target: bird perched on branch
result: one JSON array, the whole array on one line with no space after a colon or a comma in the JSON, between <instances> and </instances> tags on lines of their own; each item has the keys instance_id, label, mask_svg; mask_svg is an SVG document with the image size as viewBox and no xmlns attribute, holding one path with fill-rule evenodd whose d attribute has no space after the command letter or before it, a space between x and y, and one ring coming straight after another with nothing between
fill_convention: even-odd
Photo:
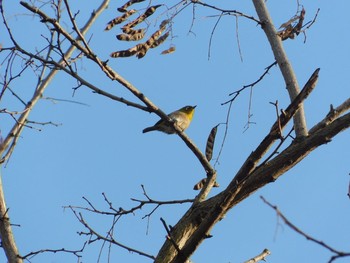
<instances>
[{"instance_id":1,"label":"bird perched on branch","mask_svg":"<svg viewBox=\"0 0 350 263\"><path fill-rule=\"evenodd\" d=\"M182 131L186 130L189 126L192 120L196 106L186 106L182 108L167 115L172 119L173 119L175 123ZM175 133L175 129L173 128L171 124L164 120L160 120L153 126L144 129L143 132L144 133L157 130L168 134L173 134Z\"/></svg>"}]
</instances>

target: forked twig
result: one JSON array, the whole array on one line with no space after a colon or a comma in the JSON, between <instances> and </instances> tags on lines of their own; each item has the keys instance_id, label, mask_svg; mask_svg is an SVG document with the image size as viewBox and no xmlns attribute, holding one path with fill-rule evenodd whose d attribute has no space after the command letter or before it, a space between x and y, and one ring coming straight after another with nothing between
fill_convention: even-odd
<instances>
[{"instance_id":1,"label":"forked twig","mask_svg":"<svg viewBox=\"0 0 350 263\"><path fill-rule=\"evenodd\" d=\"M154 256L136 249L132 248L121 243L117 241L112 237L110 236L109 238L101 235L97 232L86 222L81 213L77 213L74 209L71 209L74 214L80 223L89 231L88 233L84 232L85 233L81 232L80 234L90 236L90 238L95 237L97 239L90 239L88 243L91 243L97 240L102 240L111 243L127 250L130 252L136 253L142 256L149 257L147 258L155 259L155 257Z\"/></svg>"},{"instance_id":2,"label":"forked twig","mask_svg":"<svg viewBox=\"0 0 350 263\"><path fill-rule=\"evenodd\" d=\"M234 101L239 95L241 92L250 87L253 87L261 81L262 81L264 77L268 74L270 70L273 66L277 65L277 63L275 60L274 62L265 68L265 70L261 76L255 81L249 84L243 86L242 88L235 91L229 94L229 96L233 96L233 98L227 101L222 103L221 105L224 105L230 102L230 101Z\"/></svg>"},{"instance_id":3,"label":"forked twig","mask_svg":"<svg viewBox=\"0 0 350 263\"><path fill-rule=\"evenodd\" d=\"M322 241L315 238L307 234L299 228L289 220L284 215L278 208L277 206L273 205L269 202L262 196L260 196L263 202L273 209L276 213L278 217L279 217L283 220L286 225L299 234L305 237L306 239L311 241L323 247L336 255L332 256L329 262L331 262L338 258L343 257L348 257L350 256L350 252L343 252L335 249L328 245Z\"/></svg>"},{"instance_id":4,"label":"forked twig","mask_svg":"<svg viewBox=\"0 0 350 263\"><path fill-rule=\"evenodd\" d=\"M176 243L172 237L171 231L168 227L164 219L162 218L160 218L160 220L162 223L167 233L167 239L169 239L172 243L177 251L180 253L180 249L178 245Z\"/></svg>"}]
</instances>

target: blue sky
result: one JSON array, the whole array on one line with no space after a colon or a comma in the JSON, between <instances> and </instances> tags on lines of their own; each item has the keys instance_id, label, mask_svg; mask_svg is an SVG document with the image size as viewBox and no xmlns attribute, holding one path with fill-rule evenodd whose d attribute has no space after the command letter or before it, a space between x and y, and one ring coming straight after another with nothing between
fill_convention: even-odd
<instances>
[{"instance_id":1,"label":"blue sky","mask_svg":"<svg viewBox=\"0 0 350 263\"><path fill-rule=\"evenodd\" d=\"M116 207L129 208L136 205L130 198L143 199L141 183L152 198L162 200L194 198L193 185L204 176L203 169L196 158L179 137L156 133L142 134L142 129L158 121L157 116L124 105L93 93L85 87L78 89L72 97L76 81L59 72L43 96L83 103L87 105L59 101L41 100L30 115L30 120L62 124L57 127L50 125L24 131L8 164L2 168L2 177L12 223L22 225L13 229L21 254L45 248L80 249L85 239L75 233L84 230L71 212L63 207L69 205L86 206L83 196L101 209L108 209L101 193L106 194ZM267 262L327 262L331 254L292 231L277 218L274 212L259 199L260 194L279 207L292 222L309 234L340 250L349 251L350 227L349 199L346 195L349 181L349 158L350 132L345 131L328 144L322 146L273 184L268 185L235 207L212 231L214 237L205 241L192 257L194 262L242 262L258 254L266 247L272 252ZM210 61L207 56L210 36L217 19L213 10L197 7L195 22L192 31L196 34L187 34L192 22L192 9L188 8L174 20L172 38L159 48L152 50L142 59L110 59L109 65L134 85L166 113L187 105L197 105L193 122L186 132L203 151L211 127L226 120L227 107L220 104L230 98L228 94L257 79L274 60L265 36L260 28L253 22L243 18L238 19L239 37L243 60L239 56L236 35L236 18L227 16L222 18L213 35ZM347 21L350 2L343 1L303 1L307 21L312 19L318 7L320 12L316 22L307 33L307 41L303 44L303 36L283 42L297 76L301 87L317 67L321 68L318 86L304 104L309 129L327 114L330 104L336 106L349 97L350 50ZM289 100L278 68L274 67L261 83L254 88L251 109L253 125L244 133L248 113L249 91L243 92L233 104L227 138L217 169L220 188L213 190L212 195L216 194L228 184L250 152L254 150L267 133L275 119L275 109L268 103L278 100L281 108L287 107ZM120 220L115 238L122 243L156 256L166 234L159 218L163 217L169 224L174 225L187 209L189 205L175 205L158 209L148 221L141 218L154 208L147 207ZM43 47L46 41L39 34L47 34L46 27L14 1L4 3L5 11L14 34L22 46L34 51ZM131 46L114 39L119 30L103 31L106 23L117 15L116 10L122 3L113 1L89 32L92 48L102 60L108 59L110 53ZM97 86L114 94L138 102L135 98L120 85L109 80L90 61L77 62L80 74ZM296 10L296 1L267 1L271 15L277 27L294 15ZM12 86L25 100L29 99L37 80L29 74L25 74ZM112 248L111 262L149 262L151 261L117 247ZM80 10L78 22L82 22L101 1L74 1L73 10ZM33 258L31 262L77 262L74 257L61 254L45 254ZM90 224L102 233L107 231L111 223L110 219L83 213ZM86 247L82 262L97 262L102 243L94 243ZM257 17L250 1L234 1L221 7L238 10ZM8 93L0 103L0 108L21 111L21 105ZM5 137L14 122L9 116L1 114L0 130ZM214 152L216 157L225 130L220 126ZM166 57L158 54L172 44L176 46L176 52ZM10 45L4 31L4 27L0 25L1 44L5 47ZM101 262L106 262L106 246L102 254ZM5 261L4 255L0 253L0 261Z\"/></svg>"}]
</instances>

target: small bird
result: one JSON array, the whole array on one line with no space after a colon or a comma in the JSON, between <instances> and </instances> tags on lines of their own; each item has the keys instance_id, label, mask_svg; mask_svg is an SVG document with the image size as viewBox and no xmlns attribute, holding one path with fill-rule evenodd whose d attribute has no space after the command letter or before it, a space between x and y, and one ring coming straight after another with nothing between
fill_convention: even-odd
<instances>
[{"instance_id":1,"label":"small bird","mask_svg":"<svg viewBox=\"0 0 350 263\"><path fill-rule=\"evenodd\" d=\"M177 125L181 130L182 131L186 130L189 126L192 120L196 106L186 106L182 108L167 115L175 121L175 125ZM154 126L148 127L143 130L143 134L144 133L157 130L163 132L167 134L173 134L175 133L175 129L171 126L171 124L163 120L159 120Z\"/></svg>"}]
</instances>

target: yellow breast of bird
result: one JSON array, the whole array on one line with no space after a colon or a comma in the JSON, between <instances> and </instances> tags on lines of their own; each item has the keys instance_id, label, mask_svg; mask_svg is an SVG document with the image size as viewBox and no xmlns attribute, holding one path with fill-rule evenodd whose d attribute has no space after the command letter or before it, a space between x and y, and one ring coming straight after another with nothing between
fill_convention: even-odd
<instances>
[{"instance_id":1,"label":"yellow breast of bird","mask_svg":"<svg viewBox=\"0 0 350 263\"><path fill-rule=\"evenodd\" d=\"M176 121L176 125L183 131L184 130L189 126L190 122L190 121L186 114L182 112L175 112L173 113L172 113L168 116L170 117Z\"/></svg>"}]
</instances>

